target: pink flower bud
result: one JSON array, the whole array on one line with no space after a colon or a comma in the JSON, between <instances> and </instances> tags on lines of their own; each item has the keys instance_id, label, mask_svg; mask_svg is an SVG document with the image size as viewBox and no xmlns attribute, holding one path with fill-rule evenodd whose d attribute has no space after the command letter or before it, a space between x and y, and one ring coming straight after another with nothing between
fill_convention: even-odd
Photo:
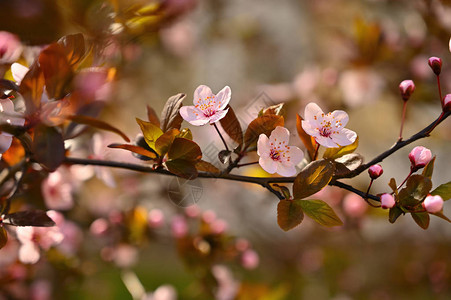
<instances>
[{"instance_id":1,"label":"pink flower bud","mask_svg":"<svg viewBox=\"0 0 451 300\"><path fill-rule=\"evenodd\" d=\"M431 57L428 59L428 63L431 68L433 71L437 76L441 73L442 61L440 58L436 57Z\"/></svg>"},{"instance_id":2,"label":"pink flower bud","mask_svg":"<svg viewBox=\"0 0 451 300\"><path fill-rule=\"evenodd\" d=\"M384 209L392 208L395 204L395 200L393 196L391 194L385 193L380 196L381 202L381 207Z\"/></svg>"},{"instance_id":3,"label":"pink flower bud","mask_svg":"<svg viewBox=\"0 0 451 300\"><path fill-rule=\"evenodd\" d=\"M411 80L405 80L400 83L399 87L401 94L403 100L405 101L409 100L409 99L411 95L414 91L415 89L415 85L413 81Z\"/></svg>"},{"instance_id":4,"label":"pink flower bud","mask_svg":"<svg viewBox=\"0 0 451 300\"><path fill-rule=\"evenodd\" d=\"M430 195L428 196L427 196L422 204L424 209L428 212L431 213L436 213L441 211L442 210L444 201L441 196L437 195L434 196Z\"/></svg>"},{"instance_id":5,"label":"pink flower bud","mask_svg":"<svg viewBox=\"0 0 451 300\"><path fill-rule=\"evenodd\" d=\"M368 170L369 175L373 180L378 178L379 177L383 174L383 170L381 166L378 164L377 164L370 166L370 168Z\"/></svg>"},{"instance_id":6,"label":"pink flower bud","mask_svg":"<svg viewBox=\"0 0 451 300\"><path fill-rule=\"evenodd\" d=\"M444 112L448 112L451 111L451 94L448 94L444 97L443 102L443 110Z\"/></svg>"},{"instance_id":7,"label":"pink flower bud","mask_svg":"<svg viewBox=\"0 0 451 300\"><path fill-rule=\"evenodd\" d=\"M410 152L409 156L412 166L411 165L412 171L415 171L427 165L432 158L432 154L430 150L422 146L417 146Z\"/></svg>"}]
</instances>

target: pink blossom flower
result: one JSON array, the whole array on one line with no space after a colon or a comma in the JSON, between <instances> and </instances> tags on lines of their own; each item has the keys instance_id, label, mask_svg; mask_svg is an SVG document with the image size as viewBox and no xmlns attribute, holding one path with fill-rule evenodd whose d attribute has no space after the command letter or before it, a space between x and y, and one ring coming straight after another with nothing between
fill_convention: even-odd
<instances>
[{"instance_id":1,"label":"pink blossom flower","mask_svg":"<svg viewBox=\"0 0 451 300\"><path fill-rule=\"evenodd\" d=\"M15 111L13 102L9 99L0 99L0 124L5 124L5 123L17 126L23 126L25 122L24 118L20 117ZM4 132L0 132L0 153L3 153L8 150L11 145L12 141L12 135L8 133Z\"/></svg>"},{"instance_id":2,"label":"pink blossom flower","mask_svg":"<svg viewBox=\"0 0 451 300\"><path fill-rule=\"evenodd\" d=\"M409 159L411 162L411 167L413 171L415 171L426 166L432 158L432 154L430 150L422 146L417 146L411 151L409 155Z\"/></svg>"},{"instance_id":3,"label":"pink blossom flower","mask_svg":"<svg viewBox=\"0 0 451 300\"><path fill-rule=\"evenodd\" d=\"M444 97L443 102L443 110L446 112L451 111L451 94L448 94Z\"/></svg>"},{"instance_id":4,"label":"pink blossom flower","mask_svg":"<svg viewBox=\"0 0 451 300\"><path fill-rule=\"evenodd\" d=\"M376 179L382 175L383 174L383 170L381 166L378 164L376 164L369 167L368 171L369 174L372 180Z\"/></svg>"},{"instance_id":5,"label":"pink blossom flower","mask_svg":"<svg viewBox=\"0 0 451 300\"><path fill-rule=\"evenodd\" d=\"M69 180L59 169L49 174L47 178L43 180L42 185L42 192L46 206L50 209L61 210L70 210L73 206L73 197L72 195L73 187Z\"/></svg>"},{"instance_id":6,"label":"pink blossom flower","mask_svg":"<svg viewBox=\"0 0 451 300\"><path fill-rule=\"evenodd\" d=\"M63 241L64 237L60 230L58 226L48 227L36 227L27 226L23 227L16 227L16 231L17 237L21 244L19 251L19 260L23 263L27 263L34 264L39 260L40 256L39 248L42 248L44 250L49 250L53 246L57 245ZM51 218L51 214L46 214Z\"/></svg>"},{"instance_id":7,"label":"pink blossom flower","mask_svg":"<svg viewBox=\"0 0 451 300\"><path fill-rule=\"evenodd\" d=\"M345 111L338 110L325 114L317 104L313 103L309 103L305 109L305 120L302 121L302 127L306 133L312 136L317 143L328 148L335 148L341 146L346 146L351 144L357 139L357 135L354 131L344 128L348 122L348 115Z\"/></svg>"},{"instance_id":8,"label":"pink blossom flower","mask_svg":"<svg viewBox=\"0 0 451 300\"><path fill-rule=\"evenodd\" d=\"M427 212L432 213L436 213L441 211L443 207L444 201L441 196L437 195L434 196L430 195L428 196L427 196L422 204L423 207Z\"/></svg>"},{"instance_id":9,"label":"pink blossom flower","mask_svg":"<svg viewBox=\"0 0 451 300\"><path fill-rule=\"evenodd\" d=\"M260 166L267 172L271 174L277 173L283 176L292 176L296 174L296 170L295 166L301 162L304 157L303 153L297 146L288 146L289 136L289 132L285 127L277 126L271 133L269 138L264 134L260 134L257 144L257 154L260 156L259 161Z\"/></svg>"},{"instance_id":10,"label":"pink blossom flower","mask_svg":"<svg viewBox=\"0 0 451 300\"><path fill-rule=\"evenodd\" d=\"M391 194L385 193L380 196L381 202L381 207L384 209L392 208L395 204L395 200L393 196Z\"/></svg>"},{"instance_id":11,"label":"pink blossom flower","mask_svg":"<svg viewBox=\"0 0 451 300\"><path fill-rule=\"evenodd\" d=\"M229 109L225 109L231 98L231 91L228 86L224 87L217 95L213 94L209 86L201 85L194 91L194 106L184 106L180 108L180 114L183 118L185 120L191 124L197 126L201 126L208 123L212 124L223 118L227 113Z\"/></svg>"},{"instance_id":12,"label":"pink blossom flower","mask_svg":"<svg viewBox=\"0 0 451 300\"><path fill-rule=\"evenodd\" d=\"M22 52L22 45L18 37L11 33L4 31L0 31L0 64L11 63L15 62L20 56Z\"/></svg>"},{"instance_id":13,"label":"pink blossom flower","mask_svg":"<svg viewBox=\"0 0 451 300\"><path fill-rule=\"evenodd\" d=\"M411 94L413 93L415 89L415 85L413 81L411 80L405 80L401 82L399 86L400 92L403 100L406 101L410 98Z\"/></svg>"},{"instance_id":14,"label":"pink blossom flower","mask_svg":"<svg viewBox=\"0 0 451 300\"><path fill-rule=\"evenodd\" d=\"M430 57L428 60L428 64L431 68L433 71L435 75L439 75L441 72L442 65L442 61L441 58L437 57Z\"/></svg>"}]
</instances>

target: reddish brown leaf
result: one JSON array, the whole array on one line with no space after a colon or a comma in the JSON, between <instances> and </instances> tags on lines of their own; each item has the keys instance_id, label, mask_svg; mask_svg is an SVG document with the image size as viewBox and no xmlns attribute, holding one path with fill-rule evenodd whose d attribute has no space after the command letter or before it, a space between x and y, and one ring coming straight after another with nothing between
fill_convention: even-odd
<instances>
[{"instance_id":1,"label":"reddish brown leaf","mask_svg":"<svg viewBox=\"0 0 451 300\"><path fill-rule=\"evenodd\" d=\"M26 108L26 113L29 115L33 113L40 107L42 95L44 90L45 80L44 75L36 60L31 66L29 70L24 77L21 83L19 90L20 94L23 96Z\"/></svg>"},{"instance_id":2,"label":"reddish brown leaf","mask_svg":"<svg viewBox=\"0 0 451 300\"><path fill-rule=\"evenodd\" d=\"M33 158L39 163L47 170L52 172L58 168L62 163L65 157L65 151L63 138L60 132L59 132L53 127L48 127L44 125L40 125L35 128L32 147L33 154Z\"/></svg>"},{"instance_id":3,"label":"reddish brown leaf","mask_svg":"<svg viewBox=\"0 0 451 300\"><path fill-rule=\"evenodd\" d=\"M194 142L190 140L183 138L175 138L168 152L168 156L169 160L183 159L189 161L196 163L202 158L202 153L200 147Z\"/></svg>"},{"instance_id":4,"label":"reddish brown leaf","mask_svg":"<svg viewBox=\"0 0 451 300\"><path fill-rule=\"evenodd\" d=\"M0 227L0 249L1 249L6 245L8 238L7 233L4 227Z\"/></svg>"},{"instance_id":5,"label":"reddish brown leaf","mask_svg":"<svg viewBox=\"0 0 451 300\"><path fill-rule=\"evenodd\" d=\"M256 149L256 145L260 134L264 134L269 137L272 131L278 126L284 126L284 119L282 116L274 115L263 115L258 117L251 122L248 127L245 133L244 138L244 150L252 151Z\"/></svg>"},{"instance_id":6,"label":"reddish brown leaf","mask_svg":"<svg viewBox=\"0 0 451 300\"><path fill-rule=\"evenodd\" d=\"M163 109L161 117L161 128L163 133L172 128L180 129L183 119L179 113L179 111L183 104L182 103L186 96L185 94L178 94L169 98L166 103Z\"/></svg>"},{"instance_id":7,"label":"reddish brown leaf","mask_svg":"<svg viewBox=\"0 0 451 300\"><path fill-rule=\"evenodd\" d=\"M148 105L147 106L147 114L149 122L153 124L158 127L160 127L160 121L154 109Z\"/></svg>"},{"instance_id":8,"label":"reddish brown leaf","mask_svg":"<svg viewBox=\"0 0 451 300\"><path fill-rule=\"evenodd\" d=\"M127 144L112 144L108 145L109 148L113 148L124 149L132 152L138 154L154 159L156 158L156 154L150 151L139 146Z\"/></svg>"},{"instance_id":9,"label":"reddish brown leaf","mask_svg":"<svg viewBox=\"0 0 451 300\"><path fill-rule=\"evenodd\" d=\"M208 173L219 174L221 171L216 167L210 163L202 160L198 161L195 166L198 171L206 172Z\"/></svg>"},{"instance_id":10,"label":"reddish brown leaf","mask_svg":"<svg viewBox=\"0 0 451 300\"><path fill-rule=\"evenodd\" d=\"M293 194L294 198L298 199L302 199L311 195L319 191L327 185L331 180L335 170L334 165L331 161L319 160L320 161L315 161L306 166L296 177L293 186Z\"/></svg>"},{"instance_id":11,"label":"reddish brown leaf","mask_svg":"<svg viewBox=\"0 0 451 300\"><path fill-rule=\"evenodd\" d=\"M73 116L69 116L66 118L76 123L87 125L100 129L116 133L117 134L122 137L125 141L130 142L130 140L123 132L109 124L101 120L86 116L80 115L71 115Z\"/></svg>"},{"instance_id":12,"label":"reddish brown leaf","mask_svg":"<svg viewBox=\"0 0 451 300\"><path fill-rule=\"evenodd\" d=\"M58 40L58 44L62 45L66 53L67 61L72 66L79 62L83 58L85 54L85 41L83 36L81 33L75 34L67 35L63 37Z\"/></svg>"},{"instance_id":13,"label":"reddish brown leaf","mask_svg":"<svg viewBox=\"0 0 451 300\"><path fill-rule=\"evenodd\" d=\"M55 222L47 215L45 211L39 210L34 210L32 211L24 211L7 214L4 218L4 222L11 225L18 226L24 226L45 227L51 227L55 225Z\"/></svg>"},{"instance_id":14,"label":"reddish brown leaf","mask_svg":"<svg viewBox=\"0 0 451 300\"><path fill-rule=\"evenodd\" d=\"M277 221L279 226L282 230L287 231L297 226L303 221L304 215L302 208L297 201L287 200L280 200L277 207Z\"/></svg>"},{"instance_id":15,"label":"reddish brown leaf","mask_svg":"<svg viewBox=\"0 0 451 300\"><path fill-rule=\"evenodd\" d=\"M225 132L237 143L238 143L240 149L243 142L243 133L239 122L233 110L229 105L228 107L228 111L225 117L220 120L220 123Z\"/></svg>"}]
</instances>

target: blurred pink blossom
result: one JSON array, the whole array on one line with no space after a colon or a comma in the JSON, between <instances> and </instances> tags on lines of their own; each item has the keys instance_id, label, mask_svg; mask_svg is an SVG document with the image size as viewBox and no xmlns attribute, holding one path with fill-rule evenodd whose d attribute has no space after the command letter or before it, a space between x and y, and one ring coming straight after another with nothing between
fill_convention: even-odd
<instances>
[{"instance_id":1,"label":"blurred pink blossom","mask_svg":"<svg viewBox=\"0 0 451 300\"><path fill-rule=\"evenodd\" d=\"M188 225L184 217L180 215L177 215L173 217L171 221L171 229L172 233L175 238L180 238L185 236L188 232Z\"/></svg>"},{"instance_id":2,"label":"blurred pink blossom","mask_svg":"<svg viewBox=\"0 0 451 300\"><path fill-rule=\"evenodd\" d=\"M98 100L99 101L107 101L111 96L112 87L112 83L109 77L109 71L107 68L99 67L92 67L84 69L75 77L74 84L75 90L79 93L83 100L87 102Z\"/></svg>"},{"instance_id":3,"label":"blurred pink blossom","mask_svg":"<svg viewBox=\"0 0 451 300\"><path fill-rule=\"evenodd\" d=\"M175 289L172 285L165 284L165 285L160 286L152 293L148 293L141 299L144 300L177 300L177 293Z\"/></svg>"},{"instance_id":4,"label":"blurred pink blossom","mask_svg":"<svg viewBox=\"0 0 451 300\"><path fill-rule=\"evenodd\" d=\"M60 230L64 237L61 243L56 246L61 252L67 255L73 256L78 249L81 243L83 238L83 234L81 230L78 225L73 222L66 220L62 213L52 210L47 212L50 218L54 221L56 225Z\"/></svg>"},{"instance_id":5,"label":"blurred pink blossom","mask_svg":"<svg viewBox=\"0 0 451 300\"><path fill-rule=\"evenodd\" d=\"M18 126L23 126L25 122L25 119L15 112L13 102L9 99L0 99L0 124L8 124ZM8 133L1 131L0 134L0 153L3 153L8 150L11 145L12 141L12 135Z\"/></svg>"},{"instance_id":6,"label":"blurred pink blossom","mask_svg":"<svg viewBox=\"0 0 451 300\"><path fill-rule=\"evenodd\" d=\"M90 231L92 234L96 236L100 236L104 235L107 231L109 227L109 224L107 220L103 218L99 218L92 222L90 226Z\"/></svg>"},{"instance_id":7,"label":"blurred pink blossom","mask_svg":"<svg viewBox=\"0 0 451 300\"><path fill-rule=\"evenodd\" d=\"M218 287L215 294L215 300L232 300L236 297L239 290L240 284L237 280L234 279L233 274L226 266L218 265L212 266L212 273L218 283Z\"/></svg>"},{"instance_id":8,"label":"blurred pink blossom","mask_svg":"<svg viewBox=\"0 0 451 300\"><path fill-rule=\"evenodd\" d=\"M259 264L259 256L257 252L251 249L250 249L243 251L241 258L241 263L245 269L255 269Z\"/></svg>"},{"instance_id":9,"label":"blurred pink blossom","mask_svg":"<svg viewBox=\"0 0 451 300\"><path fill-rule=\"evenodd\" d=\"M164 223L165 220L163 212L159 209L153 209L149 211L148 216L148 222L150 227L153 228L158 228L165 224Z\"/></svg>"},{"instance_id":10,"label":"blurred pink blossom","mask_svg":"<svg viewBox=\"0 0 451 300\"><path fill-rule=\"evenodd\" d=\"M47 178L42 181L42 191L46 206L50 209L61 210L68 210L72 208L74 204L73 199L73 186L71 180L68 173L62 171L61 168L49 174Z\"/></svg>"},{"instance_id":11,"label":"blurred pink blossom","mask_svg":"<svg viewBox=\"0 0 451 300\"><path fill-rule=\"evenodd\" d=\"M346 104L351 107L355 107L373 102L379 98L385 85L385 82L382 76L370 69L357 69L346 71L340 76L339 85L343 95L343 99Z\"/></svg>"},{"instance_id":12,"label":"blurred pink blossom","mask_svg":"<svg viewBox=\"0 0 451 300\"><path fill-rule=\"evenodd\" d=\"M343 209L346 214L351 217L358 218L362 217L365 213L367 210L368 206L365 202L360 196L353 193L349 193L351 194L346 195L343 201Z\"/></svg>"},{"instance_id":13,"label":"blurred pink blossom","mask_svg":"<svg viewBox=\"0 0 451 300\"><path fill-rule=\"evenodd\" d=\"M0 31L0 64L5 64L12 63L19 59L23 48L21 43L18 37L11 33L4 31Z\"/></svg>"},{"instance_id":14,"label":"blurred pink blossom","mask_svg":"<svg viewBox=\"0 0 451 300\"><path fill-rule=\"evenodd\" d=\"M51 284L48 280L40 279L32 283L30 292L31 294L31 300L51 300L52 298L52 288Z\"/></svg>"}]
</instances>

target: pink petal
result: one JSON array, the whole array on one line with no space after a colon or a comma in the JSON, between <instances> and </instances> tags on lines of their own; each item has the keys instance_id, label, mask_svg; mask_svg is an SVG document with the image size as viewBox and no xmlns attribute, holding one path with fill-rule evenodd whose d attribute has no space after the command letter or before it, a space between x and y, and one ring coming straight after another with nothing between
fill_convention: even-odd
<instances>
[{"instance_id":1,"label":"pink petal","mask_svg":"<svg viewBox=\"0 0 451 300\"><path fill-rule=\"evenodd\" d=\"M299 148L295 146L289 146L288 148L287 146L288 153L290 156L290 162L294 165L296 166L298 164L303 160L304 156L304 155L303 151Z\"/></svg>"},{"instance_id":2,"label":"pink petal","mask_svg":"<svg viewBox=\"0 0 451 300\"><path fill-rule=\"evenodd\" d=\"M214 115L210 116L209 120L210 124L212 124L218 121L224 117L225 117L228 111L228 109L224 110L221 110L216 112Z\"/></svg>"},{"instance_id":3,"label":"pink petal","mask_svg":"<svg viewBox=\"0 0 451 300\"><path fill-rule=\"evenodd\" d=\"M357 136L357 135L354 131L344 128L340 130L341 131L337 134L332 134L331 137L334 142L341 146L346 146L351 144L356 140Z\"/></svg>"},{"instance_id":4,"label":"pink petal","mask_svg":"<svg viewBox=\"0 0 451 300\"><path fill-rule=\"evenodd\" d=\"M324 113L323 112L319 106L315 103L311 102L305 107L304 119L308 122L314 124L318 123L316 122L314 118L316 116L320 116Z\"/></svg>"},{"instance_id":5,"label":"pink petal","mask_svg":"<svg viewBox=\"0 0 451 300\"><path fill-rule=\"evenodd\" d=\"M268 157L270 152L270 148L269 141L268 137L264 134L260 134L257 144L257 154L261 157Z\"/></svg>"},{"instance_id":6,"label":"pink petal","mask_svg":"<svg viewBox=\"0 0 451 300\"><path fill-rule=\"evenodd\" d=\"M331 138L327 137L324 137L319 135L314 137L317 143L327 148L335 148L339 147Z\"/></svg>"},{"instance_id":7,"label":"pink petal","mask_svg":"<svg viewBox=\"0 0 451 300\"><path fill-rule=\"evenodd\" d=\"M218 110L223 110L228 104L231 98L231 90L229 86L226 86L216 95L215 100L215 109Z\"/></svg>"},{"instance_id":8,"label":"pink petal","mask_svg":"<svg viewBox=\"0 0 451 300\"><path fill-rule=\"evenodd\" d=\"M33 243L32 242L23 243L19 250L19 260L23 263L33 264L37 262L39 260L40 256L39 250L37 246Z\"/></svg>"},{"instance_id":9,"label":"pink petal","mask_svg":"<svg viewBox=\"0 0 451 300\"><path fill-rule=\"evenodd\" d=\"M208 86L203 85L199 85L201 86L197 87L194 93L194 98L193 102L196 106L196 104L201 104L203 100L207 98L208 97L212 97L213 95L212 91L211 90Z\"/></svg>"},{"instance_id":10,"label":"pink petal","mask_svg":"<svg viewBox=\"0 0 451 300\"><path fill-rule=\"evenodd\" d=\"M288 177L292 176L296 174L296 169L294 165L290 163L289 164L285 163L278 163L276 172L282 176Z\"/></svg>"},{"instance_id":11,"label":"pink petal","mask_svg":"<svg viewBox=\"0 0 451 300\"><path fill-rule=\"evenodd\" d=\"M12 136L8 135L4 133L0 134L0 153L3 153L7 151L10 147L12 143Z\"/></svg>"},{"instance_id":12,"label":"pink petal","mask_svg":"<svg viewBox=\"0 0 451 300\"><path fill-rule=\"evenodd\" d=\"M30 226L19 226L21 227L16 227L16 235L18 240L23 244L31 242L34 232L34 228Z\"/></svg>"},{"instance_id":13,"label":"pink petal","mask_svg":"<svg viewBox=\"0 0 451 300\"><path fill-rule=\"evenodd\" d=\"M332 125L342 129L348 123L349 119L348 114L344 111L340 110L336 110L330 114L332 115L331 116L335 118L331 121ZM340 126L336 126L336 121L340 121Z\"/></svg>"},{"instance_id":14,"label":"pink petal","mask_svg":"<svg viewBox=\"0 0 451 300\"><path fill-rule=\"evenodd\" d=\"M199 110L193 106L182 106L180 109L180 114L184 120L195 126L201 126L206 124L209 122L209 118L205 117L203 113Z\"/></svg>"},{"instance_id":15,"label":"pink petal","mask_svg":"<svg viewBox=\"0 0 451 300\"><path fill-rule=\"evenodd\" d=\"M271 133L269 140L275 144L277 143L281 143L285 142L285 144L283 145L288 145L289 137L289 133L288 129L285 128L280 126L277 126Z\"/></svg>"},{"instance_id":16,"label":"pink petal","mask_svg":"<svg viewBox=\"0 0 451 300\"><path fill-rule=\"evenodd\" d=\"M302 127L307 134L314 137L319 136L319 131L315 128L317 127L312 125L315 125L307 121L303 120L301 124L302 126Z\"/></svg>"},{"instance_id":17,"label":"pink petal","mask_svg":"<svg viewBox=\"0 0 451 300\"><path fill-rule=\"evenodd\" d=\"M19 86L21 83L21 82L29 70L29 68L18 63L13 63L11 66L11 70L13 78Z\"/></svg>"},{"instance_id":18,"label":"pink petal","mask_svg":"<svg viewBox=\"0 0 451 300\"><path fill-rule=\"evenodd\" d=\"M273 174L276 172L278 163L268 157L260 157L259 162L260 166L267 172L271 174Z\"/></svg>"}]
</instances>

